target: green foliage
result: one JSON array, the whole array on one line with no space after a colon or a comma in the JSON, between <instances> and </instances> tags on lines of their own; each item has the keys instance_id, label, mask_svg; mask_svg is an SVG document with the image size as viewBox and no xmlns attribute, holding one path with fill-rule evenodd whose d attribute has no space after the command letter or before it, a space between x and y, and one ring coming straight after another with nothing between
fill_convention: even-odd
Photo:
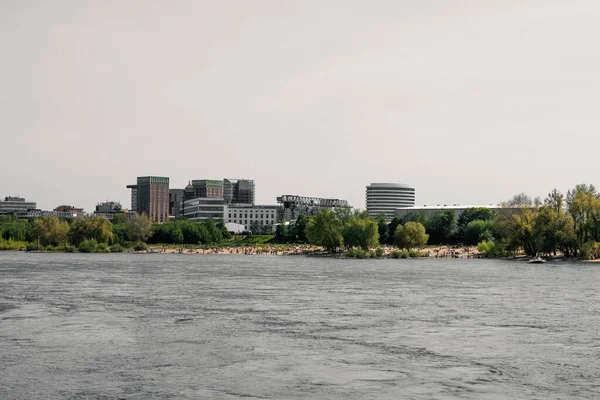
<instances>
[{"instance_id":1,"label":"green foliage","mask_svg":"<svg viewBox=\"0 0 600 400\"><path fill-rule=\"evenodd\" d=\"M10 237L8 240L1 238L0 239L0 250L16 250L25 249L27 246L27 242L23 241L13 241Z\"/></svg>"},{"instance_id":2,"label":"green foliage","mask_svg":"<svg viewBox=\"0 0 600 400\"><path fill-rule=\"evenodd\" d=\"M419 251L412 249L413 250L404 249L402 250L393 250L391 254L391 257L395 259L403 259L414 258L429 257L428 253Z\"/></svg>"},{"instance_id":3,"label":"green foliage","mask_svg":"<svg viewBox=\"0 0 600 400\"><path fill-rule=\"evenodd\" d=\"M396 229L399 225L404 225L405 221L401 217L395 216L392 220L388 226L389 237L388 242L390 244L394 242L394 237Z\"/></svg>"},{"instance_id":4,"label":"green foliage","mask_svg":"<svg viewBox=\"0 0 600 400\"><path fill-rule=\"evenodd\" d=\"M151 235L151 230L152 224L148 216L144 214L137 214L134 219L127 221L128 233L128 239L133 242L146 241Z\"/></svg>"},{"instance_id":5,"label":"green foliage","mask_svg":"<svg viewBox=\"0 0 600 400\"><path fill-rule=\"evenodd\" d=\"M125 251L125 249L122 245L118 244L115 244L110 247L110 252L113 253L121 253Z\"/></svg>"},{"instance_id":6,"label":"green foliage","mask_svg":"<svg viewBox=\"0 0 600 400\"><path fill-rule=\"evenodd\" d=\"M370 252L369 251L359 247L351 247L346 251L345 256L349 258L356 258L361 259L372 258L372 256Z\"/></svg>"},{"instance_id":7,"label":"green foliage","mask_svg":"<svg viewBox=\"0 0 600 400\"><path fill-rule=\"evenodd\" d=\"M426 225L426 230L429 235L429 241L433 244L447 243L456 227L456 217L453 210L440 210L427 220Z\"/></svg>"},{"instance_id":8,"label":"green foliage","mask_svg":"<svg viewBox=\"0 0 600 400\"><path fill-rule=\"evenodd\" d=\"M360 247L366 250L371 247L377 246L379 242L378 224L370 217L365 218L364 215L357 214L349 219L342 229L342 234L345 245L353 247Z\"/></svg>"},{"instance_id":9,"label":"green foliage","mask_svg":"<svg viewBox=\"0 0 600 400\"><path fill-rule=\"evenodd\" d=\"M110 221L103 217L87 217L85 218L78 218L71 224L68 237L70 242L75 245L78 245L87 239L93 239L98 243L111 243L113 239L114 235L112 231L112 225Z\"/></svg>"},{"instance_id":10,"label":"green foliage","mask_svg":"<svg viewBox=\"0 0 600 400\"><path fill-rule=\"evenodd\" d=\"M67 242L67 237L69 230L69 225L67 222L61 221L56 217L53 216L49 217L43 217L39 219L35 219L33 222L33 226L32 235L35 241L39 240L39 243L43 246L51 245L55 246Z\"/></svg>"},{"instance_id":11,"label":"green foliage","mask_svg":"<svg viewBox=\"0 0 600 400\"><path fill-rule=\"evenodd\" d=\"M78 248L79 252L86 253L95 253L98 249L98 242L94 239L85 239L79 244Z\"/></svg>"},{"instance_id":12,"label":"green foliage","mask_svg":"<svg viewBox=\"0 0 600 400\"><path fill-rule=\"evenodd\" d=\"M300 214L297 219L295 225L296 234L298 242L307 242L306 230L311 218L303 214Z\"/></svg>"},{"instance_id":13,"label":"green foliage","mask_svg":"<svg viewBox=\"0 0 600 400\"><path fill-rule=\"evenodd\" d=\"M311 244L320 245L324 247L331 252L336 252L337 248L343 246L343 237L341 233L342 223L330 209L321 209L316 217L309 222L306 230L307 238Z\"/></svg>"},{"instance_id":14,"label":"green foliage","mask_svg":"<svg viewBox=\"0 0 600 400\"><path fill-rule=\"evenodd\" d=\"M380 258L384 257L385 253L384 249L381 247L377 247L375 250L375 257Z\"/></svg>"},{"instance_id":15,"label":"green foliage","mask_svg":"<svg viewBox=\"0 0 600 400\"><path fill-rule=\"evenodd\" d=\"M600 258L600 242L585 242L581 247L581 258L587 260L595 260Z\"/></svg>"},{"instance_id":16,"label":"green foliage","mask_svg":"<svg viewBox=\"0 0 600 400\"><path fill-rule=\"evenodd\" d=\"M379 212L375 218L375 220L378 228L379 240L380 243L385 244L389 242L390 235L389 232L389 228L385 214Z\"/></svg>"},{"instance_id":17,"label":"green foliage","mask_svg":"<svg viewBox=\"0 0 600 400\"><path fill-rule=\"evenodd\" d=\"M494 227L494 222L490 220L473 220L468 223L464 231L464 235L463 242L468 245L476 245L480 242L485 240L489 241L494 239L493 231Z\"/></svg>"},{"instance_id":18,"label":"green foliage","mask_svg":"<svg viewBox=\"0 0 600 400\"><path fill-rule=\"evenodd\" d=\"M412 212L408 214L404 217L405 224L407 222L414 222L419 223L425 226L427 222L427 218L423 212Z\"/></svg>"},{"instance_id":19,"label":"green foliage","mask_svg":"<svg viewBox=\"0 0 600 400\"><path fill-rule=\"evenodd\" d=\"M144 251L148 249L148 247L146 243L141 241L139 241L135 243L133 247L135 251Z\"/></svg>"},{"instance_id":20,"label":"green foliage","mask_svg":"<svg viewBox=\"0 0 600 400\"><path fill-rule=\"evenodd\" d=\"M424 226L420 223L416 222L408 222L403 226L399 225L396 229L394 237L395 237L395 243L398 247L407 249L409 250L416 247L420 247L424 246L427 242L429 235L426 234Z\"/></svg>"},{"instance_id":21,"label":"green foliage","mask_svg":"<svg viewBox=\"0 0 600 400\"><path fill-rule=\"evenodd\" d=\"M9 216L0 216L0 239L18 241L26 241L30 230L30 224L24 220L20 220L15 217Z\"/></svg>"},{"instance_id":22,"label":"green foliage","mask_svg":"<svg viewBox=\"0 0 600 400\"><path fill-rule=\"evenodd\" d=\"M29 242L26 247L26 251L32 251L43 250L43 246L38 246L38 244L37 243Z\"/></svg>"},{"instance_id":23,"label":"green foliage","mask_svg":"<svg viewBox=\"0 0 600 400\"><path fill-rule=\"evenodd\" d=\"M500 255L501 253L500 249L498 247L495 242L491 241L481 241L477 246L478 251L483 254L487 257L496 257Z\"/></svg>"}]
</instances>

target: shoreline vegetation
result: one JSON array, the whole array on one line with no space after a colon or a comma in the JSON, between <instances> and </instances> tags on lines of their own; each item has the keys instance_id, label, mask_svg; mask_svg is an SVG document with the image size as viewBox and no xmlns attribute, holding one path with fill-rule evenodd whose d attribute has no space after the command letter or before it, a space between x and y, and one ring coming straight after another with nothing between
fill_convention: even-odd
<instances>
[{"instance_id":1,"label":"shoreline vegetation","mask_svg":"<svg viewBox=\"0 0 600 400\"><path fill-rule=\"evenodd\" d=\"M505 258L542 257L548 259L576 259L592 261L600 260L600 195L593 185L580 184L565 195L554 189L544 200L533 199L522 193L514 196L497 211L487 208L471 208L464 211L457 217L452 209L444 209L432 215L417 213L395 218L389 223L383 214L372 217L365 211L352 211L348 209L323 209L314 217L301 215L289 225L277 224L274 235L272 226L263 226L237 236L228 232L222 220L197 222L182 219L154 225L145 214L129 219L123 214L116 214L112 221L102 217L91 217L68 220L51 217L22 220L8 216L0 216L0 250L22 250L40 252L127 253L243 254L328 256L350 258Z\"/></svg>"}]
</instances>

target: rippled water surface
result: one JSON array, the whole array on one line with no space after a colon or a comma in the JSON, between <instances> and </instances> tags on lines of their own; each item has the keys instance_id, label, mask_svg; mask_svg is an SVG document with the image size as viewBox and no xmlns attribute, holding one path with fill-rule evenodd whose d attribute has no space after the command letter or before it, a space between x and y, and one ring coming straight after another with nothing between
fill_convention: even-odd
<instances>
[{"instance_id":1,"label":"rippled water surface","mask_svg":"<svg viewBox=\"0 0 600 400\"><path fill-rule=\"evenodd\" d=\"M537 265L506 261L466 260L348 260L296 257L207 255L105 255L0 253L0 399L389 399L600 398L600 266L559 262Z\"/></svg>"}]
</instances>

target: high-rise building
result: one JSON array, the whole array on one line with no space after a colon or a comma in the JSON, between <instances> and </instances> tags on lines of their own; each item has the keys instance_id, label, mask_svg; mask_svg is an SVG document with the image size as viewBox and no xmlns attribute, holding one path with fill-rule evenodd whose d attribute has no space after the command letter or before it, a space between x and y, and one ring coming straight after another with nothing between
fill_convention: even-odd
<instances>
[{"instance_id":1,"label":"high-rise building","mask_svg":"<svg viewBox=\"0 0 600 400\"><path fill-rule=\"evenodd\" d=\"M184 195L186 199L197 198L223 198L223 180L210 180L205 179L201 180L192 180L190 184L185 188Z\"/></svg>"},{"instance_id":2,"label":"high-rise building","mask_svg":"<svg viewBox=\"0 0 600 400\"><path fill-rule=\"evenodd\" d=\"M415 188L405 184L389 183L373 183L366 187L366 208L370 216L374 217L378 214L383 213L388 221L392 220L396 214L396 208L410 207L415 205Z\"/></svg>"},{"instance_id":3,"label":"high-rise building","mask_svg":"<svg viewBox=\"0 0 600 400\"><path fill-rule=\"evenodd\" d=\"M223 179L223 196L226 204L249 204L254 205L255 201L255 184L254 180L242 179Z\"/></svg>"},{"instance_id":4,"label":"high-rise building","mask_svg":"<svg viewBox=\"0 0 600 400\"><path fill-rule=\"evenodd\" d=\"M137 184L126 186L132 190L132 203L134 199L134 190L136 199L135 209L137 213L145 213L154 222L162 223L168 221L169 209L169 177L146 176L137 178Z\"/></svg>"},{"instance_id":5,"label":"high-rise building","mask_svg":"<svg viewBox=\"0 0 600 400\"><path fill-rule=\"evenodd\" d=\"M180 217L182 214L182 210L184 193L184 189L169 189L169 215L175 217Z\"/></svg>"}]
</instances>

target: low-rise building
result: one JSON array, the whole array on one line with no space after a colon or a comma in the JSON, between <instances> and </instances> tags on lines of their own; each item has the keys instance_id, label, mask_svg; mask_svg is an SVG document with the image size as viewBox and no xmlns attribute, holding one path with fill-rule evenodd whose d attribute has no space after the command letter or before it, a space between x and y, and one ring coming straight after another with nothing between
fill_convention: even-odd
<instances>
[{"instance_id":1,"label":"low-rise building","mask_svg":"<svg viewBox=\"0 0 600 400\"><path fill-rule=\"evenodd\" d=\"M217 198L195 197L196 198L186 199L183 202L183 206L182 215L187 219L194 221L205 221L210 219L217 220L223 219L224 211L224 198Z\"/></svg>"},{"instance_id":2,"label":"low-rise building","mask_svg":"<svg viewBox=\"0 0 600 400\"><path fill-rule=\"evenodd\" d=\"M266 226L274 226L277 222L278 213L280 209L280 207L276 205L261 205L240 204L224 205L223 219L225 223L234 223L244 225L245 230L260 231Z\"/></svg>"},{"instance_id":3,"label":"low-rise building","mask_svg":"<svg viewBox=\"0 0 600 400\"><path fill-rule=\"evenodd\" d=\"M19 197L7 196L4 200L0 200L0 214L13 214L19 212L25 212L36 209L37 206L35 202L28 202L23 198Z\"/></svg>"}]
</instances>

